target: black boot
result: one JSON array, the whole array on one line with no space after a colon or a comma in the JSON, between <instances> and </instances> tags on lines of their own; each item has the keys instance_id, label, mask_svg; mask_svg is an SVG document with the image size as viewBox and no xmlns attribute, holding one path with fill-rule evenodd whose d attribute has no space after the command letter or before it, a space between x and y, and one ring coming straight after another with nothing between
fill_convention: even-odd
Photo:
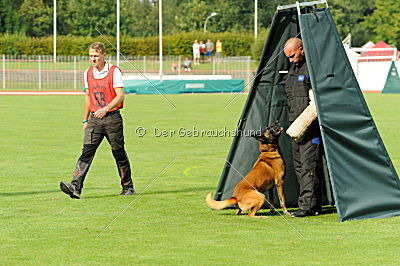
<instances>
[{"instance_id":1,"label":"black boot","mask_svg":"<svg viewBox=\"0 0 400 266\"><path fill-rule=\"evenodd\" d=\"M61 181L60 183L60 187L62 191L70 196L71 198L80 199L80 191L76 189L77 188L73 185L65 181Z\"/></svg>"},{"instance_id":2,"label":"black boot","mask_svg":"<svg viewBox=\"0 0 400 266\"><path fill-rule=\"evenodd\" d=\"M129 196L136 195L136 193L133 187L129 186L125 187L123 187L120 196Z\"/></svg>"}]
</instances>

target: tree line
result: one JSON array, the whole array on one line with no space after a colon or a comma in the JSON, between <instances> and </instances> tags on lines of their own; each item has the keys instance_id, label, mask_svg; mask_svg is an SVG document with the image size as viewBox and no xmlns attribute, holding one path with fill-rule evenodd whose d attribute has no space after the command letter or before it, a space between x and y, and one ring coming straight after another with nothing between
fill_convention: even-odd
<instances>
[{"instance_id":1,"label":"tree line","mask_svg":"<svg viewBox=\"0 0 400 266\"><path fill-rule=\"evenodd\" d=\"M254 31L254 0L163 0L163 33L167 35L185 32L202 31L205 19L213 12L219 13L210 19L207 25L207 31L215 33L224 32L248 33ZM399 0L327 0L340 35L343 39L350 32L353 37L353 46L359 46L370 40L374 41L383 40L400 48L400 13L398 9ZM97 28L106 35L114 35L116 30L116 0L57 0L57 34L67 36L86 36L91 37L98 36ZM53 35L53 0L0 0L0 34L21 34L32 37L44 37ZM158 35L158 0L120 0L121 4L120 12L121 16L121 34L131 37L145 37ZM258 0L258 29L268 28L278 5L292 4L295 0Z\"/></svg>"}]
</instances>

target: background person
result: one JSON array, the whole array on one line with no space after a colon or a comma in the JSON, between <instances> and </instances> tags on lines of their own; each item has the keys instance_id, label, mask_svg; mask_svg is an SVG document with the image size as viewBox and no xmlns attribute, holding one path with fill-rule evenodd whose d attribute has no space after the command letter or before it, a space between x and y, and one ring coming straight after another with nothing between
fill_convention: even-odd
<instances>
[{"instance_id":1,"label":"background person","mask_svg":"<svg viewBox=\"0 0 400 266\"><path fill-rule=\"evenodd\" d=\"M187 57L186 57L182 65L183 70L186 71L191 71L191 62L189 58Z\"/></svg>"},{"instance_id":2,"label":"background person","mask_svg":"<svg viewBox=\"0 0 400 266\"><path fill-rule=\"evenodd\" d=\"M222 59L222 42L218 39L216 43L216 58L218 62Z\"/></svg>"},{"instance_id":3,"label":"background person","mask_svg":"<svg viewBox=\"0 0 400 266\"><path fill-rule=\"evenodd\" d=\"M210 41L212 40L208 39L205 45L206 45L206 52L207 60L210 61L211 61L212 57L212 55L214 48L214 44Z\"/></svg>"},{"instance_id":4,"label":"background person","mask_svg":"<svg viewBox=\"0 0 400 266\"><path fill-rule=\"evenodd\" d=\"M200 41L199 45L200 55L200 61L203 62L204 62L205 52L205 43L204 45L203 41Z\"/></svg>"},{"instance_id":5,"label":"background person","mask_svg":"<svg viewBox=\"0 0 400 266\"><path fill-rule=\"evenodd\" d=\"M177 71L178 69L178 63L175 61L174 60L171 64L171 70L173 71Z\"/></svg>"},{"instance_id":6,"label":"background person","mask_svg":"<svg viewBox=\"0 0 400 266\"><path fill-rule=\"evenodd\" d=\"M292 140L292 148L294 168L298 179L300 191L298 202L299 209L291 214L292 217L302 217L315 215L319 214L321 210L320 201L320 182L322 173L321 164L321 157L322 143L317 119L314 119L304 134L301 140ZM298 117L309 107L311 102L314 104L312 97L312 90L302 42L300 38L289 38L285 44L284 52L292 64L287 77L285 88L288 101L288 115L290 124L293 125ZM287 132L289 132L290 126Z\"/></svg>"},{"instance_id":7,"label":"background person","mask_svg":"<svg viewBox=\"0 0 400 266\"><path fill-rule=\"evenodd\" d=\"M131 170L129 161L124 146L123 123L119 110L123 107L124 93L122 75L118 67L107 63L105 59L106 54L104 44L100 42L96 42L91 45L89 49L89 54L92 65L84 73L84 79L86 91L84 110L83 129L85 133L82 153L77 162L71 184L64 181L59 182L61 190L72 198L79 199L83 186L84 181L89 169L97 149L105 136L111 147L121 180L122 192L120 195L134 195L135 193L131 176Z\"/></svg>"},{"instance_id":8,"label":"background person","mask_svg":"<svg viewBox=\"0 0 400 266\"><path fill-rule=\"evenodd\" d=\"M193 59L194 65L199 65L200 63L200 46L197 40L195 40L192 46L193 52Z\"/></svg>"}]
</instances>

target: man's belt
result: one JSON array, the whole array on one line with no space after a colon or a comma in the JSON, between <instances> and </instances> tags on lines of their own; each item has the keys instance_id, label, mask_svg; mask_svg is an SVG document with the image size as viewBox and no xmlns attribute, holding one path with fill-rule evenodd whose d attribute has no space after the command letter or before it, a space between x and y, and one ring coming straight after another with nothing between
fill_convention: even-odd
<instances>
[{"instance_id":1,"label":"man's belt","mask_svg":"<svg viewBox=\"0 0 400 266\"><path fill-rule=\"evenodd\" d=\"M105 116L112 115L110 114L120 113L120 110L119 109L109 112L107 112ZM91 112L91 114L94 114L96 112Z\"/></svg>"}]
</instances>

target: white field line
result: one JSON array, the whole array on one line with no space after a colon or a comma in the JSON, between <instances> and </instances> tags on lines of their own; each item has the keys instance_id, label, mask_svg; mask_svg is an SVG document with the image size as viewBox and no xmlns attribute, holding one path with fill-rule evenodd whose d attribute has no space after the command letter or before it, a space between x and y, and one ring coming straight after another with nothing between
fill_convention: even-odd
<instances>
[{"instance_id":1,"label":"white field line","mask_svg":"<svg viewBox=\"0 0 400 266\"><path fill-rule=\"evenodd\" d=\"M82 91L0 91L0 95L84 95L84 92Z\"/></svg>"}]
</instances>

